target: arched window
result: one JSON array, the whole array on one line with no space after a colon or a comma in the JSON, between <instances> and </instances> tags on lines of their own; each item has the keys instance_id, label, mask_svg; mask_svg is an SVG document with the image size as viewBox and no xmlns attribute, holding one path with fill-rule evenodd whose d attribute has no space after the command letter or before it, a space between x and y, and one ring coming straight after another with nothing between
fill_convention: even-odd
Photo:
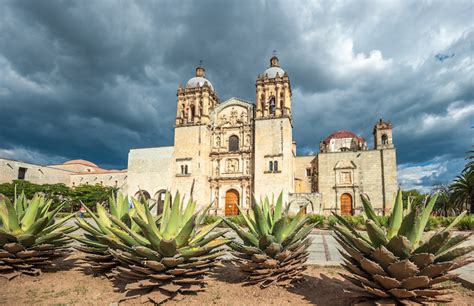
<instances>
[{"instance_id":1,"label":"arched window","mask_svg":"<svg viewBox=\"0 0 474 306\"><path fill-rule=\"evenodd\" d=\"M388 136L385 134L383 134L382 137L382 143L383 145L387 145L388 143Z\"/></svg>"},{"instance_id":2,"label":"arched window","mask_svg":"<svg viewBox=\"0 0 474 306\"><path fill-rule=\"evenodd\" d=\"M192 105L190 107L191 116L191 120L194 121L195 113L195 107L196 106Z\"/></svg>"},{"instance_id":3,"label":"arched window","mask_svg":"<svg viewBox=\"0 0 474 306\"><path fill-rule=\"evenodd\" d=\"M278 172L278 161L274 161L274 172Z\"/></svg>"},{"instance_id":4,"label":"arched window","mask_svg":"<svg viewBox=\"0 0 474 306\"><path fill-rule=\"evenodd\" d=\"M229 137L229 151L238 151L239 149L239 138L235 135L233 135Z\"/></svg>"},{"instance_id":5,"label":"arched window","mask_svg":"<svg viewBox=\"0 0 474 306\"><path fill-rule=\"evenodd\" d=\"M273 161L269 161L269 171L272 172L273 172Z\"/></svg>"},{"instance_id":6,"label":"arched window","mask_svg":"<svg viewBox=\"0 0 474 306\"><path fill-rule=\"evenodd\" d=\"M271 96L269 100L269 110L271 115L275 115L275 111L276 107L275 97L273 96Z\"/></svg>"}]
</instances>

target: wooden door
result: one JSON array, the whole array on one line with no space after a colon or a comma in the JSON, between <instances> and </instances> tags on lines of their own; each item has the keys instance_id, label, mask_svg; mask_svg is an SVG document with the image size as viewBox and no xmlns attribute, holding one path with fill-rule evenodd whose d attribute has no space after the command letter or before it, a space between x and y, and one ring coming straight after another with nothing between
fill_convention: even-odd
<instances>
[{"instance_id":1,"label":"wooden door","mask_svg":"<svg viewBox=\"0 0 474 306\"><path fill-rule=\"evenodd\" d=\"M352 197L350 194L346 193L345 193L341 195L341 215L352 215Z\"/></svg>"},{"instance_id":2,"label":"wooden door","mask_svg":"<svg viewBox=\"0 0 474 306\"><path fill-rule=\"evenodd\" d=\"M233 189L230 190L226 192L225 209L225 215L228 216L238 215L239 213L238 207L239 201L239 195L237 191Z\"/></svg>"}]
</instances>

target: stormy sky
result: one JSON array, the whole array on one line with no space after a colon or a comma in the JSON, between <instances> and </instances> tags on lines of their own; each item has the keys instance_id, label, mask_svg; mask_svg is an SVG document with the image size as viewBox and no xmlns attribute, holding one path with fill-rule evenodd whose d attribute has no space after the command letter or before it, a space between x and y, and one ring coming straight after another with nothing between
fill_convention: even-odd
<instances>
[{"instance_id":1,"label":"stormy sky","mask_svg":"<svg viewBox=\"0 0 474 306\"><path fill-rule=\"evenodd\" d=\"M31 1L2 0L0 4L0 156L43 164L56 163L78 158L87 159L107 168L126 168L129 148L172 145L176 100L176 88L194 75L195 66L202 60L209 78L222 101L234 96L254 102L256 76L266 68L272 51L276 50L282 66L289 74L293 92L294 133L300 156L319 152L319 141L336 130L348 129L366 138L372 147L372 127L380 116L394 124L394 141L397 148L399 182L403 187L429 190L434 183L448 183L463 168L465 153L474 143L474 64L472 60L474 35L474 5L472 1L242 1Z\"/></svg>"}]
</instances>

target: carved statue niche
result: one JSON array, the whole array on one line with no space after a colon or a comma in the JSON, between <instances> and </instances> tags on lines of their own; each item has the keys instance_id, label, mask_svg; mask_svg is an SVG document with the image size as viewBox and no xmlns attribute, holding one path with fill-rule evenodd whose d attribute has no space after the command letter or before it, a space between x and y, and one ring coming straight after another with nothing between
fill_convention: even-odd
<instances>
[{"instance_id":1,"label":"carved statue niche","mask_svg":"<svg viewBox=\"0 0 474 306\"><path fill-rule=\"evenodd\" d=\"M215 146L216 148L220 148L221 146L221 140L220 136L216 136Z\"/></svg>"},{"instance_id":2,"label":"carved statue niche","mask_svg":"<svg viewBox=\"0 0 474 306\"><path fill-rule=\"evenodd\" d=\"M232 159L228 159L226 163L226 167L227 173L237 173L239 168L239 160L235 158L230 158Z\"/></svg>"},{"instance_id":3,"label":"carved statue niche","mask_svg":"<svg viewBox=\"0 0 474 306\"><path fill-rule=\"evenodd\" d=\"M231 125L234 126L237 124L238 120L238 111L233 108L232 108L230 117L230 121L229 119Z\"/></svg>"},{"instance_id":4,"label":"carved statue niche","mask_svg":"<svg viewBox=\"0 0 474 306\"><path fill-rule=\"evenodd\" d=\"M244 124L248 123L247 122L247 118L248 120L247 115L247 111L244 110L241 114L241 122Z\"/></svg>"}]
</instances>

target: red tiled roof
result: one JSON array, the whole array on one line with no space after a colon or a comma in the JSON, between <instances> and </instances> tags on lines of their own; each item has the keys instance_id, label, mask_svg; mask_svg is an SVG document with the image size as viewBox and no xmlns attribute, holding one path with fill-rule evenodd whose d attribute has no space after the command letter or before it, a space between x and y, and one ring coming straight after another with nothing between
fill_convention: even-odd
<instances>
[{"instance_id":1,"label":"red tiled roof","mask_svg":"<svg viewBox=\"0 0 474 306\"><path fill-rule=\"evenodd\" d=\"M357 135L350 131L344 130L339 130L329 135L324 141L326 143L330 142L331 139L351 138L355 138L359 140L360 141L364 141L364 138L360 137L357 136Z\"/></svg>"},{"instance_id":2,"label":"red tiled roof","mask_svg":"<svg viewBox=\"0 0 474 306\"><path fill-rule=\"evenodd\" d=\"M89 161L80 159L76 159L78 160L73 160L67 161L62 164L66 165L75 164L80 164L86 166L97 168L100 168L97 165Z\"/></svg>"}]
</instances>

